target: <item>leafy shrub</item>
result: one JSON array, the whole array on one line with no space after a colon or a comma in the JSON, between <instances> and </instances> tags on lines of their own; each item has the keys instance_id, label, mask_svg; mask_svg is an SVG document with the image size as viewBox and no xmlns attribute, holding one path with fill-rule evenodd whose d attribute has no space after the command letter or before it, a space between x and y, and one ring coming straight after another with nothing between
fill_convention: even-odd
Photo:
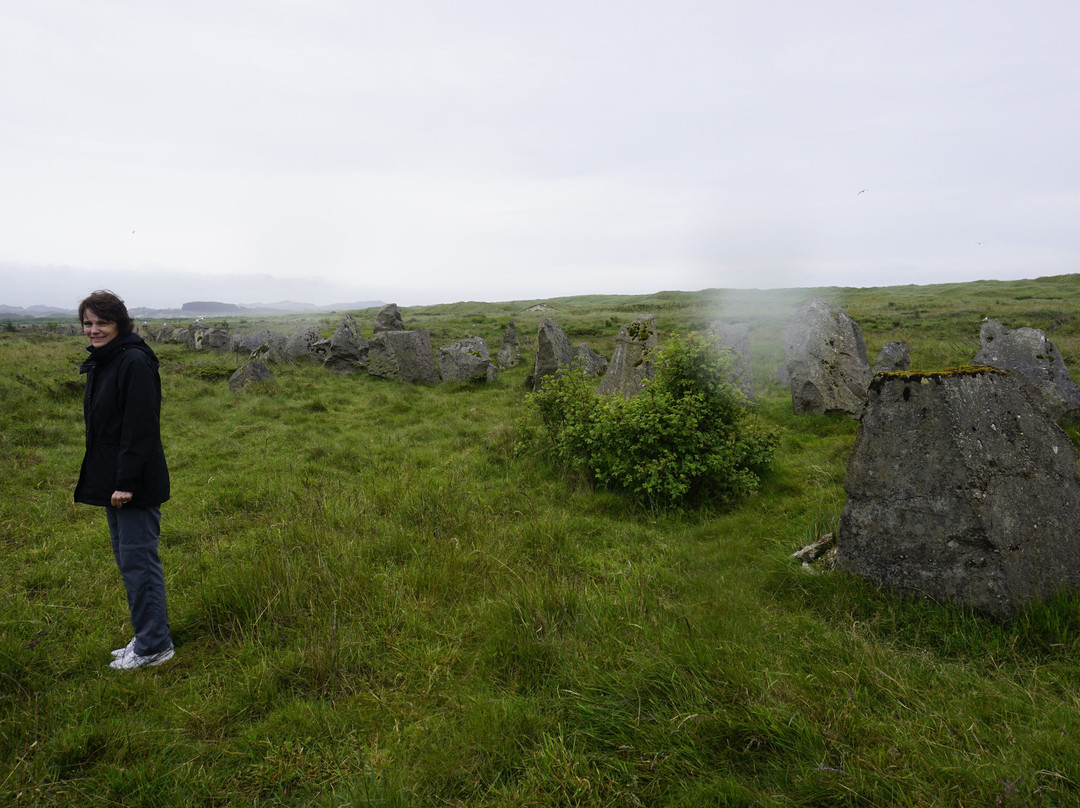
<instances>
[{"instance_id":1,"label":"leafy shrub","mask_svg":"<svg viewBox=\"0 0 1080 808\"><path fill-rule=\"evenodd\" d=\"M524 432L525 444L546 453L565 470L582 473L601 486L621 492L653 508L686 506L707 503L725 507L757 490L760 472L770 463L779 441L774 433L756 426L741 393L730 383L731 354L704 340L674 338L650 355L656 373L639 394L628 399L617 396L598 396L578 365L550 379L528 398L531 412L538 416L539 426Z\"/></svg>"}]
</instances>

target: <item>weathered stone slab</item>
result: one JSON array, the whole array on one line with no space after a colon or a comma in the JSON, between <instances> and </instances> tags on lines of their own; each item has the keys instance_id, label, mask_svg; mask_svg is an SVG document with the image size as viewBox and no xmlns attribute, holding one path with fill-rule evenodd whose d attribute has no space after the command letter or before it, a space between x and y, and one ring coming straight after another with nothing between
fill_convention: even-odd
<instances>
[{"instance_id":1,"label":"weathered stone slab","mask_svg":"<svg viewBox=\"0 0 1080 808\"><path fill-rule=\"evenodd\" d=\"M1063 588L1080 588L1080 474L1075 447L1034 392L1016 376L987 367L931 374L885 373L874 376L844 482L847 498L840 520L837 567L885 586L937 600L952 601L995 616L1008 617L1028 601L1047 599Z\"/></svg>"},{"instance_id":2,"label":"weathered stone slab","mask_svg":"<svg viewBox=\"0 0 1080 808\"><path fill-rule=\"evenodd\" d=\"M653 363L648 359L648 354L658 346L658 336L655 315L643 315L621 328L617 336L615 349L606 371L597 388L598 393L606 395L618 394L628 398L640 392L646 380L654 375Z\"/></svg>"},{"instance_id":3,"label":"weathered stone slab","mask_svg":"<svg viewBox=\"0 0 1080 808\"><path fill-rule=\"evenodd\" d=\"M755 393L753 375L750 363L750 327L748 323L732 323L714 322L708 332L709 338L719 347L727 349L731 353L732 369L730 381L750 402L754 401Z\"/></svg>"},{"instance_id":4,"label":"weathered stone slab","mask_svg":"<svg viewBox=\"0 0 1080 808\"><path fill-rule=\"evenodd\" d=\"M474 381L495 382L498 371L491 361L485 342L479 337L469 337L441 347L438 353L438 366L443 382L464 381Z\"/></svg>"},{"instance_id":5,"label":"weathered stone slab","mask_svg":"<svg viewBox=\"0 0 1080 808\"><path fill-rule=\"evenodd\" d=\"M980 330L981 349L974 359L975 364L992 366L1015 374L1041 392L1056 417L1080 415L1080 389L1071 378L1061 353L1042 330L1026 327L1010 330L997 321L988 320L983 323Z\"/></svg>"},{"instance_id":6,"label":"weathered stone slab","mask_svg":"<svg viewBox=\"0 0 1080 808\"><path fill-rule=\"evenodd\" d=\"M235 393L246 389L252 385L267 382L273 380L274 376L267 366L261 360L249 360L239 367L232 375L229 380L230 391Z\"/></svg>"},{"instance_id":7,"label":"weathered stone slab","mask_svg":"<svg viewBox=\"0 0 1080 808\"><path fill-rule=\"evenodd\" d=\"M370 374L381 377L397 379L408 382L430 384L438 383L440 378L436 367L429 334L426 330L411 330L409 331L382 331L375 333L368 343L367 369Z\"/></svg>"},{"instance_id":8,"label":"weathered stone slab","mask_svg":"<svg viewBox=\"0 0 1080 808\"><path fill-rule=\"evenodd\" d=\"M539 324L537 338L537 351L532 378L532 390L539 390L545 378L557 374L560 369L571 364L573 360L573 348L568 337L555 321L545 315Z\"/></svg>"},{"instance_id":9,"label":"weathered stone slab","mask_svg":"<svg viewBox=\"0 0 1080 808\"><path fill-rule=\"evenodd\" d=\"M861 329L848 315L819 297L802 305L783 333L787 375L791 386L793 410L800 414L845 413L857 418L863 411L867 386L872 376Z\"/></svg>"}]
</instances>

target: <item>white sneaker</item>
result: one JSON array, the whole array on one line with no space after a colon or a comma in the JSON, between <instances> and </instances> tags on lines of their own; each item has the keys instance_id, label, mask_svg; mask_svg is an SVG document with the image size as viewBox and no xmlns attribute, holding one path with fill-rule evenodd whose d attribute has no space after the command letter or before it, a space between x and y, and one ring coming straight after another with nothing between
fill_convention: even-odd
<instances>
[{"instance_id":1,"label":"white sneaker","mask_svg":"<svg viewBox=\"0 0 1080 808\"><path fill-rule=\"evenodd\" d=\"M110 664L110 668L125 670L130 670L142 667L159 665L174 657L174 647L170 645L167 649L157 653L143 656L135 653L133 649L114 660Z\"/></svg>"},{"instance_id":2,"label":"white sneaker","mask_svg":"<svg viewBox=\"0 0 1080 808\"><path fill-rule=\"evenodd\" d=\"M133 637L129 643L125 647L112 650L111 654L115 660L134 650L135 638Z\"/></svg>"}]
</instances>

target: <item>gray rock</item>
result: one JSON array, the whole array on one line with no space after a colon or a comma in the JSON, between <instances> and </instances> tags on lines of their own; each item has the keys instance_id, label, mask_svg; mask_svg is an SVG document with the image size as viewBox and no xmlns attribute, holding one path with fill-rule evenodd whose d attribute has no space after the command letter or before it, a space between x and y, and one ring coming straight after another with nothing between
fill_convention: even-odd
<instances>
[{"instance_id":1,"label":"gray rock","mask_svg":"<svg viewBox=\"0 0 1080 808\"><path fill-rule=\"evenodd\" d=\"M398 306L392 303L383 306L378 312L376 316L373 333L378 333L384 331L405 331L402 315Z\"/></svg>"},{"instance_id":2,"label":"gray rock","mask_svg":"<svg viewBox=\"0 0 1080 808\"><path fill-rule=\"evenodd\" d=\"M438 366L443 382L477 381L495 382L498 372L491 360L485 342L479 337L471 337L440 347L438 354Z\"/></svg>"},{"instance_id":3,"label":"gray rock","mask_svg":"<svg viewBox=\"0 0 1080 808\"><path fill-rule=\"evenodd\" d=\"M239 367L232 375L229 380L230 391L235 393L246 389L252 385L274 380L274 375L264 363L258 360L249 360Z\"/></svg>"},{"instance_id":4,"label":"gray rock","mask_svg":"<svg viewBox=\"0 0 1080 808\"><path fill-rule=\"evenodd\" d=\"M885 343L874 362L872 373L902 371L907 371L910 366L910 349L908 343L903 341L891 341Z\"/></svg>"},{"instance_id":5,"label":"gray rock","mask_svg":"<svg viewBox=\"0 0 1080 808\"><path fill-rule=\"evenodd\" d=\"M514 323L510 322L503 336L501 346L497 354L496 360L499 368L506 369L516 366L520 361L520 348L516 328Z\"/></svg>"},{"instance_id":6,"label":"gray rock","mask_svg":"<svg viewBox=\"0 0 1080 808\"><path fill-rule=\"evenodd\" d=\"M346 375L354 373L363 367L367 358L368 346L359 326L352 316L346 315L342 319L338 327L327 342L324 363L327 368L335 372Z\"/></svg>"},{"instance_id":7,"label":"gray rock","mask_svg":"<svg viewBox=\"0 0 1080 808\"><path fill-rule=\"evenodd\" d=\"M231 340L232 351L256 359L266 360L283 358L284 350L287 341L285 337L267 329L259 330L260 331L233 334Z\"/></svg>"},{"instance_id":8,"label":"gray rock","mask_svg":"<svg viewBox=\"0 0 1080 808\"><path fill-rule=\"evenodd\" d=\"M304 359L315 361L320 361L324 352L320 350L319 344L322 340L320 329L314 326L309 326L288 337L281 353L280 360L287 362L294 362Z\"/></svg>"},{"instance_id":9,"label":"gray rock","mask_svg":"<svg viewBox=\"0 0 1080 808\"><path fill-rule=\"evenodd\" d=\"M1042 330L1027 327L1010 330L998 322L988 320L983 323L980 330L981 349L975 357L975 364L992 366L1015 374L1038 390L1046 397L1048 405L1056 417L1080 415L1080 389L1071 378L1061 354Z\"/></svg>"},{"instance_id":10,"label":"gray rock","mask_svg":"<svg viewBox=\"0 0 1080 808\"><path fill-rule=\"evenodd\" d=\"M227 330L219 328L211 328L206 331L203 336L203 347L215 353L226 353L231 351L231 335Z\"/></svg>"},{"instance_id":11,"label":"gray rock","mask_svg":"<svg viewBox=\"0 0 1080 808\"><path fill-rule=\"evenodd\" d=\"M653 363L648 359L648 354L659 345L655 315L642 315L630 323L621 327L616 339L615 349L606 371L597 388L597 392L604 395L618 394L628 398L640 392L646 380L654 375Z\"/></svg>"},{"instance_id":12,"label":"gray rock","mask_svg":"<svg viewBox=\"0 0 1080 808\"><path fill-rule=\"evenodd\" d=\"M607 358L593 350L586 342L573 347L573 355L578 364L586 375L597 377L603 376L606 371L609 364Z\"/></svg>"},{"instance_id":13,"label":"gray rock","mask_svg":"<svg viewBox=\"0 0 1080 808\"><path fill-rule=\"evenodd\" d=\"M753 375L750 363L750 327L748 323L733 323L713 322L708 333L709 337L718 347L725 348L730 352L732 361L732 372L729 380L745 397L747 401L754 402L755 395Z\"/></svg>"},{"instance_id":14,"label":"gray rock","mask_svg":"<svg viewBox=\"0 0 1080 808\"><path fill-rule=\"evenodd\" d=\"M436 367L428 332L424 330L376 332L368 342L367 370L372 375L415 383L434 384L439 382L440 378Z\"/></svg>"},{"instance_id":15,"label":"gray rock","mask_svg":"<svg viewBox=\"0 0 1080 808\"><path fill-rule=\"evenodd\" d=\"M874 376L843 484L848 495L839 524L837 567L891 588L937 600L949 600L998 617L1009 617L1027 601L1048 599L1060 589L1080 587L1080 475L1075 447L1034 392L1017 377L995 369L986 368L930 374L896 373Z\"/></svg>"},{"instance_id":16,"label":"gray rock","mask_svg":"<svg viewBox=\"0 0 1080 808\"><path fill-rule=\"evenodd\" d=\"M822 299L816 298L801 306L783 333L787 373L790 381L794 412L801 414L819 414L841 412L857 418L863 411L867 386L872 376L860 327L846 313L833 307Z\"/></svg>"},{"instance_id":17,"label":"gray rock","mask_svg":"<svg viewBox=\"0 0 1080 808\"><path fill-rule=\"evenodd\" d=\"M535 392L540 389L545 379L558 373L560 369L568 366L574 361L573 348L564 331L549 317L543 316L538 328L537 343L537 351L532 378L532 388Z\"/></svg>"},{"instance_id":18,"label":"gray rock","mask_svg":"<svg viewBox=\"0 0 1080 808\"><path fill-rule=\"evenodd\" d=\"M205 335L209 328L201 322L195 321L187 326L185 343L190 350L202 350L204 347L204 341Z\"/></svg>"}]
</instances>

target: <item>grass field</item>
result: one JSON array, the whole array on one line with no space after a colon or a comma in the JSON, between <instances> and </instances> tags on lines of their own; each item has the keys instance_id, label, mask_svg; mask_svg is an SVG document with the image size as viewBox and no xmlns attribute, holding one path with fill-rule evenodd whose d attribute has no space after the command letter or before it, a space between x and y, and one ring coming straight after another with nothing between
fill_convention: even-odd
<instances>
[{"instance_id":1,"label":"grass field","mask_svg":"<svg viewBox=\"0 0 1080 808\"><path fill-rule=\"evenodd\" d=\"M129 673L109 670L109 651L130 639L126 610L101 511L70 502L82 452L81 340L0 332L0 447L7 462L0 493L0 805L37 806L1072 806L1080 804L1080 598L1064 595L1003 625L951 606L907 600L838 574L806 574L789 554L835 527L843 502L842 477L858 423L842 417L795 417L787 391L771 379L782 361L781 330L801 301L816 294L845 309L862 326L872 360L885 340L908 340L914 369L930 370L970 363L983 317L1045 329L1073 368L1080 366L1080 275L1025 281L861 289L671 292L546 300L571 339L610 354L619 325L653 311L664 334L700 332L716 319L749 321L760 417L782 434L778 459L758 494L731 512L653 513L514 452L539 314L521 312L536 300L404 308L406 326L430 329L434 346L477 334L495 350L510 319L523 339L524 362L491 385L412 386L361 375L341 378L311 364L275 367L271 385L234 396L226 382L241 359L158 345L164 385L163 433L175 494L163 509L163 550L177 658L163 667ZM375 311L356 313L368 336ZM318 322L329 335L340 313Z\"/></svg>"}]
</instances>

